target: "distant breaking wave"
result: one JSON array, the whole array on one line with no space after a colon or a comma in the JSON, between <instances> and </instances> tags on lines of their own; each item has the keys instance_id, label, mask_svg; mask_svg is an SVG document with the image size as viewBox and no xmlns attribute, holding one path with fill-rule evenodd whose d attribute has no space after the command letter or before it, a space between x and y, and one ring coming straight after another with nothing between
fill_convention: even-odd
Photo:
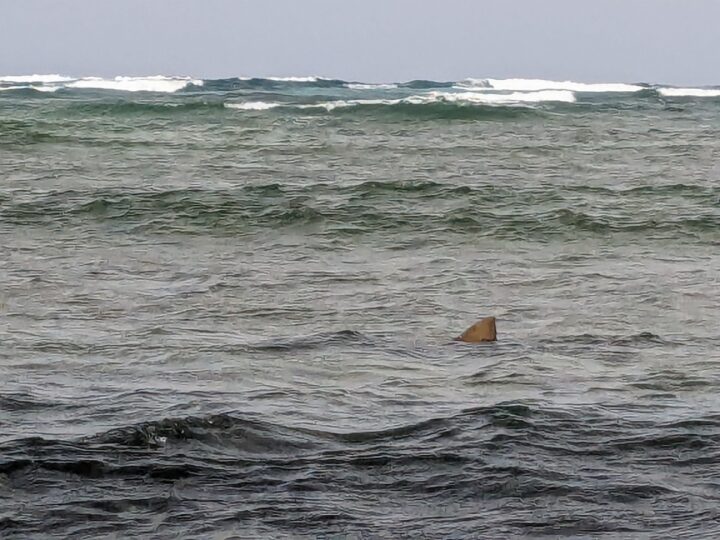
<instances>
[{"instance_id":1,"label":"distant breaking wave","mask_svg":"<svg viewBox=\"0 0 720 540\"><path fill-rule=\"evenodd\" d=\"M482 78L470 78L459 81L416 80L405 82L377 82L347 81L316 76L240 77L212 79L159 75L150 76L74 77L60 74L0 75L0 94L4 97L32 97L36 92L51 94L63 91L59 96L72 92L115 93L147 93L207 96L225 103L225 108L248 111L266 111L279 108L333 110L354 107L409 107L438 105L463 107L472 106L523 106L527 108L544 103L567 103L596 104L603 100L650 100L662 101L675 98L707 99L720 97L720 87L691 87L677 88L666 85L639 83L592 83L514 78L504 79Z\"/></svg>"},{"instance_id":2,"label":"distant breaking wave","mask_svg":"<svg viewBox=\"0 0 720 540\"><path fill-rule=\"evenodd\" d=\"M244 103L226 103L225 105L227 108L243 110L253 110L257 111L266 110L278 107L285 104L279 103L257 102L246 102Z\"/></svg>"},{"instance_id":3,"label":"distant breaking wave","mask_svg":"<svg viewBox=\"0 0 720 540\"><path fill-rule=\"evenodd\" d=\"M184 88L190 84L197 86L203 86L203 80L194 80L187 78L173 78L161 76L153 76L151 77L115 77L114 79L86 78L67 83L65 87L74 88L97 89L117 90L131 92L143 91L148 92L165 92L169 93L176 92Z\"/></svg>"},{"instance_id":4,"label":"distant breaking wave","mask_svg":"<svg viewBox=\"0 0 720 540\"><path fill-rule=\"evenodd\" d=\"M720 89L696 88L659 88L658 91L661 95L668 97L720 97Z\"/></svg>"},{"instance_id":5,"label":"distant breaking wave","mask_svg":"<svg viewBox=\"0 0 720 540\"><path fill-rule=\"evenodd\" d=\"M328 101L312 104L297 104L273 102L261 102L227 103L225 107L243 110L266 110L279 107L287 107L303 109L311 109L318 108L330 111L340 108L363 106L423 105L437 103L449 103L470 105L477 104L483 105L552 102L560 102L571 103L575 101L574 93L567 91L540 91L523 93L517 92L506 94L498 94L466 92L459 93L443 92L432 92L395 99L365 99Z\"/></svg>"},{"instance_id":6,"label":"distant breaking wave","mask_svg":"<svg viewBox=\"0 0 720 540\"><path fill-rule=\"evenodd\" d=\"M0 83L56 83L77 80L73 78L55 74L43 75L36 75L18 76L0 76Z\"/></svg>"},{"instance_id":7,"label":"distant breaking wave","mask_svg":"<svg viewBox=\"0 0 720 540\"><path fill-rule=\"evenodd\" d=\"M487 89L505 91L525 91L562 90L575 92L605 93L610 92L637 92L646 89L646 87L634 84L616 83L584 83L569 81L554 81L539 79L468 79L457 85L462 88Z\"/></svg>"},{"instance_id":8,"label":"distant breaking wave","mask_svg":"<svg viewBox=\"0 0 720 540\"><path fill-rule=\"evenodd\" d=\"M398 88L398 85L394 83L380 83L376 84L362 83L346 83L347 88L355 90L381 90L394 89Z\"/></svg>"},{"instance_id":9,"label":"distant breaking wave","mask_svg":"<svg viewBox=\"0 0 720 540\"><path fill-rule=\"evenodd\" d=\"M54 92L62 88L78 89L107 90L129 92L148 92L173 93L183 89L190 85L201 86L205 83L200 79L192 79L188 77L174 77L160 76L136 77L120 76L108 79L97 77L74 78L57 75L31 75L29 76L0 76L0 83L26 83L22 86L0 87L0 90L5 90L29 88L39 91L48 92Z\"/></svg>"},{"instance_id":10,"label":"distant breaking wave","mask_svg":"<svg viewBox=\"0 0 720 540\"><path fill-rule=\"evenodd\" d=\"M322 81L328 81L333 80L327 78L315 76L292 76L288 77L267 77L266 80L281 82L291 82L308 83L312 83ZM252 77L244 77L240 79L250 80L255 79Z\"/></svg>"},{"instance_id":11,"label":"distant breaking wave","mask_svg":"<svg viewBox=\"0 0 720 540\"><path fill-rule=\"evenodd\" d=\"M43 92L55 92L61 88L58 86L35 86L27 84L25 85L16 85L10 86L0 87L0 91L23 90L33 90Z\"/></svg>"}]
</instances>

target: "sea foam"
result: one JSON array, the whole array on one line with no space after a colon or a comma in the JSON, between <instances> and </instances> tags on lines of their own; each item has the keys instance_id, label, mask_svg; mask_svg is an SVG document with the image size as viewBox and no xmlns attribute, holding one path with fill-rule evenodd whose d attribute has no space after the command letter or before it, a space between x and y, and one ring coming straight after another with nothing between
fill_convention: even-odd
<instances>
[{"instance_id":1,"label":"sea foam","mask_svg":"<svg viewBox=\"0 0 720 540\"><path fill-rule=\"evenodd\" d=\"M471 88L475 90L521 91L564 90L575 92L601 93L610 92L635 92L643 90L644 86L622 83L585 83L570 81L555 81L539 79L489 79L467 79L457 84L458 88Z\"/></svg>"},{"instance_id":2,"label":"sea foam","mask_svg":"<svg viewBox=\"0 0 720 540\"><path fill-rule=\"evenodd\" d=\"M572 103L576 100L574 94L569 91L540 91L538 92L520 92L496 94L481 92L432 92L395 99L363 99L327 101L314 104L295 104L272 102L260 102L226 103L227 108L243 110L266 110L278 107L290 107L300 109L315 109L319 108L331 111L340 108L363 106L424 105L439 103L453 103L461 105L494 105L551 102L559 102Z\"/></svg>"},{"instance_id":3,"label":"sea foam","mask_svg":"<svg viewBox=\"0 0 720 540\"><path fill-rule=\"evenodd\" d=\"M668 97L720 97L720 89L694 88L658 88L657 90L659 94Z\"/></svg>"},{"instance_id":4,"label":"sea foam","mask_svg":"<svg viewBox=\"0 0 720 540\"><path fill-rule=\"evenodd\" d=\"M243 103L225 103L225 107L227 108L243 110L268 110L283 105L280 103L258 102L245 102Z\"/></svg>"},{"instance_id":5,"label":"sea foam","mask_svg":"<svg viewBox=\"0 0 720 540\"><path fill-rule=\"evenodd\" d=\"M65 85L70 88L85 89L101 89L134 92L142 91L147 92L153 92L170 93L178 91L186 87L191 84L197 86L203 85L203 81L198 79L168 77L164 76L131 77L119 76L112 79L106 79L95 77L89 77L76 80Z\"/></svg>"},{"instance_id":6,"label":"sea foam","mask_svg":"<svg viewBox=\"0 0 720 540\"><path fill-rule=\"evenodd\" d=\"M393 83L379 83L375 84L367 83L347 83L345 85L348 89L359 90L377 90L394 89L398 88L398 85Z\"/></svg>"},{"instance_id":7,"label":"sea foam","mask_svg":"<svg viewBox=\"0 0 720 540\"><path fill-rule=\"evenodd\" d=\"M309 83L316 82L324 80L330 80L325 78L316 76L289 76L287 77L267 77L266 80L281 82L305 82Z\"/></svg>"},{"instance_id":8,"label":"sea foam","mask_svg":"<svg viewBox=\"0 0 720 540\"><path fill-rule=\"evenodd\" d=\"M54 92L60 89L60 86L45 86L23 85L12 85L14 86L0 87L0 91L16 90L31 89L36 91L45 92Z\"/></svg>"},{"instance_id":9,"label":"sea foam","mask_svg":"<svg viewBox=\"0 0 720 540\"><path fill-rule=\"evenodd\" d=\"M512 103L517 103L562 102L571 103L576 101L574 93L569 90L542 90L538 91L518 91L510 93L464 92L457 93L441 92L433 92L429 94L438 100L461 102L493 104Z\"/></svg>"},{"instance_id":10,"label":"sea foam","mask_svg":"<svg viewBox=\"0 0 720 540\"><path fill-rule=\"evenodd\" d=\"M17 76L0 76L0 82L15 83L58 83L76 80L74 78L55 74L42 75L34 74L33 75Z\"/></svg>"}]
</instances>

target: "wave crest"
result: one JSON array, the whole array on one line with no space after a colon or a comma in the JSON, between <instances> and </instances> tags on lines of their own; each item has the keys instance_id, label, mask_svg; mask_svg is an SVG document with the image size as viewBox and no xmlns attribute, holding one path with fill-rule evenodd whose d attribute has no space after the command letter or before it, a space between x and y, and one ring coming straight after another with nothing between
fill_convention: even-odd
<instances>
[{"instance_id":1,"label":"wave crest","mask_svg":"<svg viewBox=\"0 0 720 540\"><path fill-rule=\"evenodd\" d=\"M671 88L660 88L657 90L660 95L667 97L720 97L720 89L710 88Z\"/></svg>"},{"instance_id":2,"label":"wave crest","mask_svg":"<svg viewBox=\"0 0 720 540\"><path fill-rule=\"evenodd\" d=\"M617 83L584 83L572 81L556 81L540 79L524 79L520 78L510 79L474 79L470 78L457 85L462 88L483 89L505 91L523 92L550 91L548 90L579 92L598 93L621 92L639 92L647 87L635 84Z\"/></svg>"},{"instance_id":3,"label":"wave crest","mask_svg":"<svg viewBox=\"0 0 720 540\"><path fill-rule=\"evenodd\" d=\"M566 235L631 233L662 234L672 231L678 234L710 234L720 226L720 220L713 213L659 220L656 216L614 215L601 212L590 213L567 205L565 196L557 191L521 192L511 189L473 187L438 183L407 184L399 183L365 183L341 188L338 193L345 201L332 207L310 202L319 198L325 188L320 184L300 190L275 186L247 186L241 189L215 191L194 189L153 192L118 193L110 190L86 192L55 192L35 200L22 202L0 201L0 221L14 226L75 223L91 227L100 222L131 230L194 234L203 231L222 235L273 227L318 227L348 235L358 235L374 231L405 230L426 231L493 236L512 239L548 238ZM468 205L443 213L437 213L435 202L442 198L457 199L459 189ZM414 203L401 210L384 204L388 190L397 190ZM511 205L523 203L528 210L519 214L508 214L496 209L499 204ZM527 206L527 200L533 200L533 206Z\"/></svg>"},{"instance_id":4,"label":"wave crest","mask_svg":"<svg viewBox=\"0 0 720 540\"><path fill-rule=\"evenodd\" d=\"M202 86L203 82L202 80L186 78L176 78L161 76L153 76L149 77L116 77L113 79L105 79L94 77L86 78L67 83L66 88L114 90L132 92L150 92L173 93L185 88L189 85Z\"/></svg>"},{"instance_id":5,"label":"wave crest","mask_svg":"<svg viewBox=\"0 0 720 540\"><path fill-rule=\"evenodd\" d=\"M503 93L459 92L441 92L435 91L424 94L419 94L401 98L391 99L369 99L335 100L309 104L253 101L237 103L225 103L226 107L234 109L255 111L266 110L280 107L300 109L324 109L329 112L338 109L354 107L412 105L454 104L467 106L478 105L511 105L516 104L549 102L572 103L576 101L573 93L569 91L547 91Z\"/></svg>"},{"instance_id":6,"label":"wave crest","mask_svg":"<svg viewBox=\"0 0 720 540\"><path fill-rule=\"evenodd\" d=\"M114 78L89 77L75 78L58 75L32 75L19 77L9 76L0 76L0 84L20 84L24 86L6 87L0 89L12 89L29 88L39 91L52 92L62 89L79 89L104 90L130 92L141 92L174 93L191 85L200 87L204 85L204 81L200 79L193 79L189 77L170 77L161 75L142 77L119 76Z\"/></svg>"},{"instance_id":7,"label":"wave crest","mask_svg":"<svg viewBox=\"0 0 720 540\"><path fill-rule=\"evenodd\" d=\"M5 83L57 83L77 80L74 78L56 74L41 75L33 74L34 75L18 76L0 76L0 82Z\"/></svg>"},{"instance_id":8,"label":"wave crest","mask_svg":"<svg viewBox=\"0 0 720 540\"><path fill-rule=\"evenodd\" d=\"M232 109L244 110L251 111L259 111L272 109L284 105L280 103L265 102L259 101L261 102L225 103L225 107Z\"/></svg>"}]
</instances>

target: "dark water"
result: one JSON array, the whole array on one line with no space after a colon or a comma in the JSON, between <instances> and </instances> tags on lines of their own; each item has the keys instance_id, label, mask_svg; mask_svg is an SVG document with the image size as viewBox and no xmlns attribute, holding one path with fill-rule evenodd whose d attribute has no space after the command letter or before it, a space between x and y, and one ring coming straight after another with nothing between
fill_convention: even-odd
<instances>
[{"instance_id":1,"label":"dark water","mask_svg":"<svg viewBox=\"0 0 720 540\"><path fill-rule=\"evenodd\" d=\"M720 535L720 342L717 329L720 298L720 99L711 95L672 95L663 87L644 85L630 91L488 88L488 84L416 82L391 87L362 87L329 80L283 81L232 79L191 84L140 91L73 87L67 82L0 82L0 505L0 538L611 538L713 538ZM498 317L499 342L478 346L450 342L478 317Z\"/></svg>"}]
</instances>

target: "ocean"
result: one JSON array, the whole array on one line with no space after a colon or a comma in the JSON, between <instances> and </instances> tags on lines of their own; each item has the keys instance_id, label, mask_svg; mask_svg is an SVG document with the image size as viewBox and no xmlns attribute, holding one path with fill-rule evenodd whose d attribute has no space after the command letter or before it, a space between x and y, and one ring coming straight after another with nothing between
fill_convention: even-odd
<instances>
[{"instance_id":1,"label":"ocean","mask_svg":"<svg viewBox=\"0 0 720 540\"><path fill-rule=\"evenodd\" d=\"M718 538L720 526L720 87L682 88L648 82L595 84L524 79L476 79L375 84L309 77L204 79L165 77L80 78L42 75L0 78L0 536L4 539L53 538ZM474 345L452 341L470 324L489 315L497 317L498 342Z\"/></svg>"}]
</instances>

